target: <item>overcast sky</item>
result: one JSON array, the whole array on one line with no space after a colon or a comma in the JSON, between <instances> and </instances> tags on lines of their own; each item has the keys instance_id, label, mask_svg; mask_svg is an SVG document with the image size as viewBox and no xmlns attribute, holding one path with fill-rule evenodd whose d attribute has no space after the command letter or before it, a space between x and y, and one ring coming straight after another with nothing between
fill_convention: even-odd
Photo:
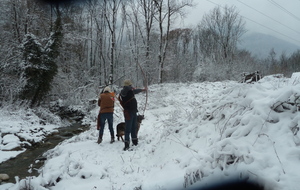
<instances>
[{"instance_id":1,"label":"overcast sky","mask_svg":"<svg viewBox=\"0 0 300 190\"><path fill-rule=\"evenodd\" d=\"M192 25L196 26L200 22L203 15L208 13L215 7L219 5L223 7L227 4L229 6L233 5L236 7L240 14L246 22L246 29L249 31L246 33L258 32L275 36L278 38L288 41L300 46L300 0L193 0L197 5L193 8L188 8L188 13L182 25L187 27Z\"/></svg>"}]
</instances>

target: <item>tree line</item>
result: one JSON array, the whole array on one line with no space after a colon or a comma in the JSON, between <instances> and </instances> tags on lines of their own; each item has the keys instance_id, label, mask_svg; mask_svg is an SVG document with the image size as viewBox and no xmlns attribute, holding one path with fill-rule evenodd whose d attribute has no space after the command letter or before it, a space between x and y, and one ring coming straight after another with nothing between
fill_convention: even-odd
<instances>
[{"instance_id":1,"label":"tree line","mask_svg":"<svg viewBox=\"0 0 300 190\"><path fill-rule=\"evenodd\" d=\"M300 51L296 52L290 56L283 54L277 60L272 49L268 58L262 60L254 57L247 50L242 50L237 47L242 35L246 33L245 22L239 15L237 8L226 6L225 8L217 7L210 11L200 20L198 25L191 28L177 28L178 20L183 19L186 14L186 8L196 6L192 0L85 0L78 2L68 1L61 3L56 2L51 4L35 0L3 0L0 15L1 19L0 60L0 97L2 105L20 102L33 107L58 99L64 100L68 104L79 104L91 99L101 91L100 87L107 85L121 86L124 79L131 78L137 86L159 83L172 82L238 80L242 72L252 72L259 69L263 74L281 73L288 75L299 69Z\"/></svg>"}]
</instances>

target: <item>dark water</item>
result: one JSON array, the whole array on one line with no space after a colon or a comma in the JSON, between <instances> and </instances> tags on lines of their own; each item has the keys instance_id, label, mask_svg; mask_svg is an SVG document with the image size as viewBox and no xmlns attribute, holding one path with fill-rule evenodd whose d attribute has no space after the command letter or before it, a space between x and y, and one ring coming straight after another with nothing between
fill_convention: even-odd
<instances>
[{"instance_id":1,"label":"dark water","mask_svg":"<svg viewBox=\"0 0 300 190\"><path fill-rule=\"evenodd\" d=\"M58 130L59 132L53 135L47 137L42 144L33 147L18 155L18 156L0 164L0 173L4 174L8 174L10 177L9 181L7 181L4 183L10 182L15 184L15 176L19 176L19 179L23 179L29 176L38 176L38 169L43 165L46 158L43 157L43 153L53 148L61 142L72 137L73 136L89 129L89 126L83 126L79 123L75 123L68 127L60 128Z\"/></svg>"}]
</instances>

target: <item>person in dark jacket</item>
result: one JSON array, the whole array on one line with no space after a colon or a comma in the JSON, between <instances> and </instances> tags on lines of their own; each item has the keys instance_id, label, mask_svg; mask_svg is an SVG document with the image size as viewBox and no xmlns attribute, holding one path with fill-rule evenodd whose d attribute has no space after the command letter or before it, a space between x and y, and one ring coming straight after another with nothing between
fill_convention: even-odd
<instances>
[{"instance_id":1,"label":"person in dark jacket","mask_svg":"<svg viewBox=\"0 0 300 190\"><path fill-rule=\"evenodd\" d=\"M113 120L114 104L114 93L110 91L112 90L108 86L104 88L103 93L101 93L99 98L98 101L98 106L100 106L99 117L98 116L99 128L99 135L97 143L100 144L102 141L104 130L105 123L106 119L108 121L108 125L111 137L111 139L110 143L112 143L115 141L114 138Z\"/></svg>"},{"instance_id":2,"label":"person in dark jacket","mask_svg":"<svg viewBox=\"0 0 300 190\"><path fill-rule=\"evenodd\" d=\"M134 89L132 86L132 82L128 79L124 81L124 85L122 90L121 91L118 98L124 110L125 126L125 139L124 143L125 143L124 151L129 149L130 141L130 134L131 136L133 145L138 145L138 140L136 132L137 128L137 111L138 113L137 105L137 101L135 98L135 94L148 90L146 88L142 89Z\"/></svg>"}]
</instances>

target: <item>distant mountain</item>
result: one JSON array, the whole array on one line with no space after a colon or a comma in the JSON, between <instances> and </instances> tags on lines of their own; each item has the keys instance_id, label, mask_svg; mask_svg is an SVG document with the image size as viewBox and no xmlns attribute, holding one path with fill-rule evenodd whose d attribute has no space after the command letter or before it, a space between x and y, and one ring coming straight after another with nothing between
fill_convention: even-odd
<instances>
[{"instance_id":1,"label":"distant mountain","mask_svg":"<svg viewBox=\"0 0 300 190\"><path fill-rule=\"evenodd\" d=\"M253 33L244 36L239 46L237 46L241 49L245 49L251 52L252 54L253 55L258 57L259 58L267 58L271 50L273 47L276 54L278 58L284 51L288 57L290 55L293 53L297 50L300 49L300 46L298 46L294 44L280 39L273 36L259 33Z\"/></svg>"}]
</instances>

